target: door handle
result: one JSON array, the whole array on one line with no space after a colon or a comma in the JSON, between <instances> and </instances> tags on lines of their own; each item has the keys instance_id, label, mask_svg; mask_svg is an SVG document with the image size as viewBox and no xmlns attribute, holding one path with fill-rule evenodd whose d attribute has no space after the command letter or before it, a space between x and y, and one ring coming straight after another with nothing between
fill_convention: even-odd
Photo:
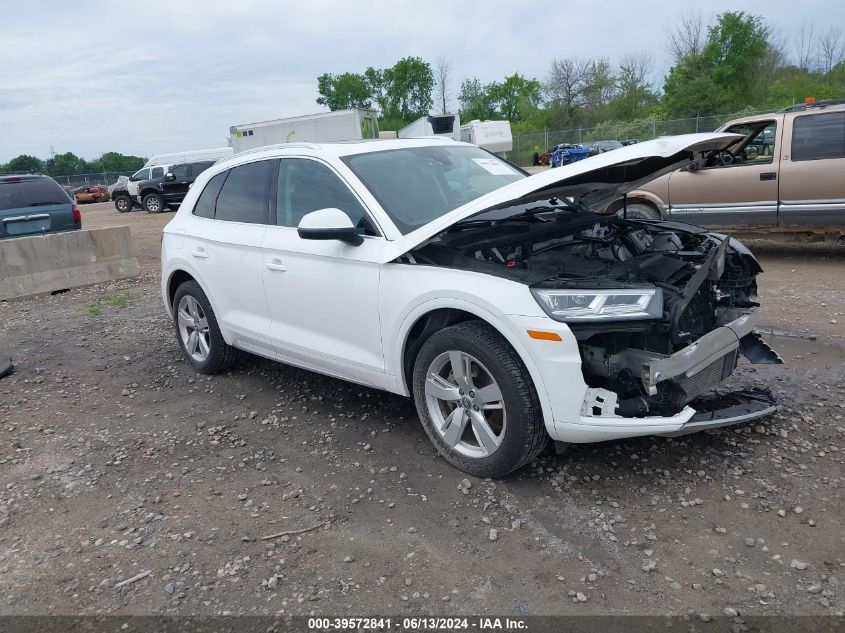
<instances>
[{"instance_id":1,"label":"door handle","mask_svg":"<svg viewBox=\"0 0 845 633\"><path fill-rule=\"evenodd\" d=\"M277 258L273 258L273 259L265 263L267 269L275 271L281 271L283 272L287 270L286 266L283 263L281 259Z\"/></svg>"},{"instance_id":2,"label":"door handle","mask_svg":"<svg viewBox=\"0 0 845 633\"><path fill-rule=\"evenodd\" d=\"M761 172L759 178L762 181L773 181L777 179L777 172Z\"/></svg>"},{"instance_id":3,"label":"door handle","mask_svg":"<svg viewBox=\"0 0 845 633\"><path fill-rule=\"evenodd\" d=\"M208 258L208 254L205 250L201 248L197 248L191 252L191 256L198 258Z\"/></svg>"}]
</instances>

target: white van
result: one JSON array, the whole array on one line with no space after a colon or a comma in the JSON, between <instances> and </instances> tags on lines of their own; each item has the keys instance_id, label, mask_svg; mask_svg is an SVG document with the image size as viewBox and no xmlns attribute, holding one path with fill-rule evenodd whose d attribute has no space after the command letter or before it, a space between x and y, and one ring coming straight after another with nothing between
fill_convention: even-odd
<instances>
[{"instance_id":1,"label":"white van","mask_svg":"<svg viewBox=\"0 0 845 633\"><path fill-rule=\"evenodd\" d=\"M188 162L215 161L227 158L233 155L234 151L232 147L224 147L211 149L172 153L162 154L154 156L147 160L143 167L145 168L160 165L167 165L184 163Z\"/></svg>"}]
</instances>

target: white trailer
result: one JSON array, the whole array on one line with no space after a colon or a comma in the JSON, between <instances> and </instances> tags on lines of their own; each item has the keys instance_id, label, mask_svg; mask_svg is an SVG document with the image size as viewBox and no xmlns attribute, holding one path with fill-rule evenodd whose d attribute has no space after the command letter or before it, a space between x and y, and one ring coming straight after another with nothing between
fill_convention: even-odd
<instances>
[{"instance_id":1,"label":"white trailer","mask_svg":"<svg viewBox=\"0 0 845 633\"><path fill-rule=\"evenodd\" d=\"M455 140L461 140L460 133L461 128L460 123L460 118L458 114L446 114L444 115L434 115L422 117L399 130L397 133L398 138L414 138L434 136L444 136L453 138Z\"/></svg>"},{"instance_id":2,"label":"white trailer","mask_svg":"<svg viewBox=\"0 0 845 633\"><path fill-rule=\"evenodd\" d=\"M474 120L460 127L462 141L474 144L492 153L500 154L512 151L513 141L510 124L508 120L490 121Z\"/></svg>"},{"instance_id":3,"label":"white trailer","mask_svg":"<svg viewBox=\"0 0 845 633\"><path fill-rule=\"evenodd\" d=\"M349 109L240 125L230 126L230 142L235 152L271 145L293 142L325 142L379 138L378 120L375 111L360 109Z\"/></svg>"}]
</instances>

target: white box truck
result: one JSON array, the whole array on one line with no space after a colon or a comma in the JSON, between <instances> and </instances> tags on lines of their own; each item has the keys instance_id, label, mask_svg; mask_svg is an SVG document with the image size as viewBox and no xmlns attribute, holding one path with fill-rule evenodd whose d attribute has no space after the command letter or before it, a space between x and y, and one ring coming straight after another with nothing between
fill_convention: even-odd
<instances>
[{"instance_id":1,"label":"white box truck","mask_svg":"<svg viewBox=\"0 0 845 633\"><path fill-rule=\"evenodd\" d=\"M434 115L421 117L415 121L400 129L397 133L398 138L415 138L431 136L444 136L453 138L455 140L461 140L460 131L460 118L458 114L447 114L443 115Z\"/></svg>"},{"instance_id":2,"label":"white box truck","mask_svg":"<svg viewBox=\"0 0 845 633\"><path fill-rule=\"evenodd\" d=\"M513 141L510 124L508 120L490 121L474 120L460 127L462 141L476 145L492 153L499 154L512 151Z\"/></svg>"},{"instance_id":3,"label":"white box truck","mask_svg":"<svg viewBox=\"0 0 845 633\"><path fill-rule=\"evenodd\" d=\"M293 142L325 142L379 138L378 120L375 111L360 109L349 109L247 124L237 125L230 127L230 142L235 152L271 145Z\"/></svg>"}]
</instances>

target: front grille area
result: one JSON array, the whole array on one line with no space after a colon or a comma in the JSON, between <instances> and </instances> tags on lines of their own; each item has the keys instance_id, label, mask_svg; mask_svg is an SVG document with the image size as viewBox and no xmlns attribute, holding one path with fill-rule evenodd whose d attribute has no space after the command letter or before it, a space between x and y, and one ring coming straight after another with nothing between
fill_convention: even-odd
<instances>
[{"instance_id":1,"label":"front grille area","mask_svg":"<svg viewBox=\"0 0 845 633\"><path fill-rule=\"evenodd\" d=\"M736 365L737 351L735 350L722 357L713 362L705 368L694 375L690 377L676 381L676 383L683 391L685 395L685 402L687 403L703 393L716 386L723 380L730 376Z\"/></svg>"}]
</instances>

